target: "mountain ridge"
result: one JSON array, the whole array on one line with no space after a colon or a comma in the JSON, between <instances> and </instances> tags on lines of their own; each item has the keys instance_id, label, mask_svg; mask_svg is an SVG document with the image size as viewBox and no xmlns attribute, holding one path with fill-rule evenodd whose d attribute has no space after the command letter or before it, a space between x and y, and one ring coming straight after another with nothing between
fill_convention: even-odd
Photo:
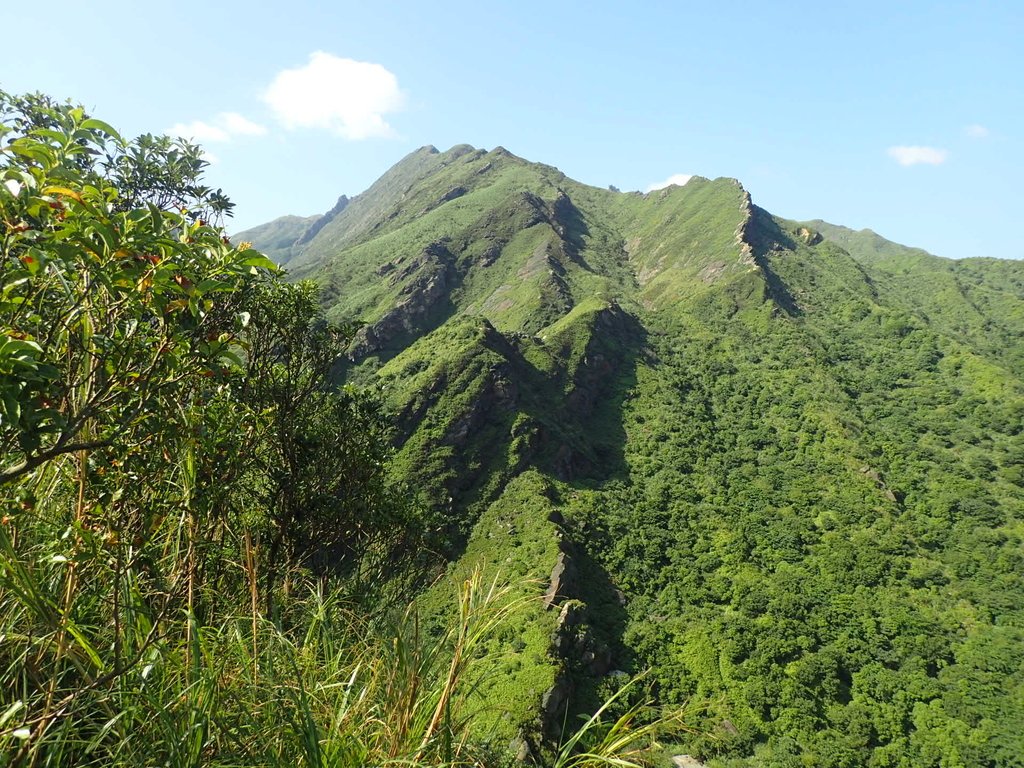
<instances>
[{"instance_id":1,"label":"mountain ridge","mask_svg":"<svg viewBox=\"0 0 1024 768\"><path fill-rule=\"evenodd\" d=\"M318 280L329 319L364 322L339 369L339 378L378 390L394 418L395 477L414 486L438 520L438 568L461 572L478 562L513 575L524 596L552 595L528 609L501 669L481 689L485 701L517 701L516 715L493 725L496 741L527 745L537 755L565 717L591 710L623 674L649 669L663 702L707 701L683 750L719 765L1012 765L1024 727L1013 701L1024 692L1024 583L1016 567L1024 539L1024 263L996 260L948 260L833 224L784 220L759 207L737 180L692 178L687 184L644 194L598 189L506 152L459 146L417 149L329 220L287 264L295 277ZM1001 679L987 677L990 655L1000 658Z\"/></svg>"}]
</instances>

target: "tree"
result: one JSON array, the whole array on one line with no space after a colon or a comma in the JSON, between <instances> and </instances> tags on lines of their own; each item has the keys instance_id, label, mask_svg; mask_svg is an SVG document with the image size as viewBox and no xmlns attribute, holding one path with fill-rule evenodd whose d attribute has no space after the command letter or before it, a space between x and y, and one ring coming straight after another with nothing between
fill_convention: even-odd
<instances>
[{"instance_id":1,"label":"tree","mask_svg":"<svg viewBox=\"0 0 1024 768\"><path fill-rule=\"evenodd\" d=\"M268 614L273 612L273 593L283 571L299 566L313 566L317 572L350 570L376 542L410 533L415 521L402 513L406 506L386 488L384 468L387 455L387 425L378 402L351 387L336 389L331 382L331 368L352 338L355 328L332 325L324 319L319 306L317 285L309 282L290 284L271 279L259 282L246 296L248 323L242 340L245 348L245 372L238 391L239 402L265 417L260 435L248 448L259 478L250 507L262 510L258 526L265 563L263 597Z\"/></svg>"},{"instance_id":2,"label":"tree","mask_svg":"<svg viewBox=\"0 0 1024 768\"><path fill-rule=\"evenodd\" d=\"M81 108L57 105L44 97L12 98L0 92L0 139L7 143L0 151L0 373L0 483L14 480L53 458L147 435L146 424L157 414L172 412L176 397L195 377L216 376L225 357L229 362L245 317L239 314L240 288L260 274L274 272L273 264L256 252L234 247L208 219L230 211L222 195L196 183L203 164L197 146L146 136L128 143L107 124L87 116Z\"/></svg>"},{"instance_id":3,"label":"tree","mask_svg":"<svg viewBox=\"0 0 1024 768\"><path fill-rule=\"evenodd\" d=\"M321 322L313 285L288 286L273 263L244 245L233 246L216 222L231 211L223 195L200 184L201 150L186 143L146 135L130 142L74 105L0 93L0 527L0 645L4 689L19 690L20 746L13 762L35 764L50 733L103 723L120 704L123 678L149 660L180 658L186 694L199 666L198 636L236 611L249 585L254 659L258 652L257 583L267 583L268 596L281 570L304 561L320 543L344 542L350 555L379 525L377 494L383 487L385 449L378 416L355 391L333 391L326 375L345 335ZM113 728L124 737L144 726L135 708ZM13 731L0 730L0 746Z\"/></svg>"}]
</instances>

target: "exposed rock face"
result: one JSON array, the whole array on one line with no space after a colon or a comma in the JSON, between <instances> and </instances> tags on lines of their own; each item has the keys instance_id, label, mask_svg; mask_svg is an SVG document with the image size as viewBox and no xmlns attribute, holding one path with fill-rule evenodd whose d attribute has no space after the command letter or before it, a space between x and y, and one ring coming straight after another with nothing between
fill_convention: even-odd
<instances>
[{"instance_id":1,"label":"exposed rock face","mask_svg":"<svg viewBox=\"0 0 1024 768\"><path fill-rule=\"evenodd\" d=\"M459 185L454 187L449 190L437 200L433 203L424 208L421 214L429 212L439 207L445 203L458 198L466 194L469 190L464 186Z\"/></svg>"},{"instance_id":2,"label":"exposed rock face","mask_svg":"<svg viewBox=\"0 0 1024 768\"><path fill-rule=\"evenodd\" d=\"M561 660L561 669L552 687L542 697L542 721L545 733L553 737L560 733L575 685L580 683L584 677L599 678L607 674L612 665L612 649L595 637L589 622L590 618L587 604L580 599L579 568L573 558L577 556L574 546L559 529L559 551L543 601L547 609L560 605L561 609L551 636L551 655ZM559 527L565 522L557 511L549 519Z\"/></svg>"},{"instance_id":3,"label":"exposed rock face","mask_svg":"<svg viewBox=\"0 0 1024 768\"><path fill-rule=\"evenodd\" d=\"M823 241L822 235L816 231L806 227L801 227L798 231L798 235L805 244L813 246Z\"/></svg>"},{"instance_id":4,"label":"exposed rock face","mask_svg":"<svg viewBox=\"0 0 1024 768\"><path fill-rule=\"evenodd\" d=\"M543 694L541 701L542 719L545 724L545 729L549 735L557 736L561 726L561 716L568 701L569 696L572 690L572 683L565 671L559 673L550 689Z\"/></svg>"},{"instance_id":5,"label":"exposed rock face","mask_svg":"<svg viewBox=\"0 0 1024 768\"><path fill-rule=\"evenodd\" d=\"M350 359L357 360L383 349L394 339L423 329L426 319L437 304L448 296L449 287L454 276L454 257L443 243L437 242L427 246L421 254L399 269L395 263L390 262L382 274L390 274L393 285L408 280L400 292L401 297L392 309L376 322L361 329L354 340L349 352Z\"/></svg>"},{"instance_id":6,"label":"exposed rock face","mask_svg":"<svg viewBox=\"0 0 1024 768\"><path fill-rule=\"evenodd\" d=\"M749 240L749 233L753 218L753 206L750 194L744 189L741 205L741 211L743 215L743 219L735 231L736 243L741 248L741 262L753 266L755 265L754 253L753 248Z\"/></svg>"},{"instance_id":7,"label":"exposed rock face","mask_svg":"<svg viewBox=\"0 0 1024 768\"><path fill-rule=\"evenodd\" d=\"M743 196L744 219L737 232L737 236L745 262L749 261L763 276L765 283L765 293L784 313L794 316L802 314L802 310L789 287L779 276L770 262L773 257L783 253L792 252L796 247L796 241L781 229L768 213L752 203L748 192L744 191Z\"/></svg>"},{"instance_id":8,"label":"exposed rock face","mask_svg":"<svg viewBox=\"0 0 1024 768\"><path fill-rule=\"evenodd\" d=\"M860 468L861 473L873 481L877 487L881 490L886 498L891 502L901 504L903 500L903 495L896 492L889 488L881 474L877 471L867 466Z\"/></svg>"},{"instance_id":9,"label":"exposed rock face","mask_svg":"<svg viewBox=\"0 0 1024 768\"><path fill-rule=\"evenodd\" d=\"M518 397L518 388L515 382L502 376L501 370L495 370L489 377L487 385L468 411L455 421L444 437L443 442L457 447L462 443L497 411L509 411L515 407Z\"/></svg>"},{"instance_id":10,"label":"exposed rock face","mask_svg":"<svg viewBox=\"0 0 1024 768\"><path fill-rule=\"evenodd\" d=\"M570 198L564 191L560 190L551 208L551 223L561 237L565 238L574 224L583 217Z\"/></svg>"},{"instance_id":11,"label":"exposed rock face","mask_svg":"<svg viewBox=\"0 0 1024 768\"><path fill-rule=\"evenodd\" d=\"M456 186L449 190L446 194L442 196L441 201L443 203L455 199L464 195L469 191L465 186Z\"/></svg>"},{"instance_id":12,"label":"exposed rock face","mask_svg":"<svg viewBox=\"0 0 1024 768\"><path fill-rule=\"evenodd\" d=\"M559 553L554 567L551 574L549 587L543 598L546 610L563 603L576 589L577 570L569 557L564 551Z\"/></svg>"},{"instance_id":13,"label":"exposed rock face","mask_svg":"<svg viewBox=\"0 0 1024 768\"><path fill-rule=\"evenodd\" d=\"M609 648L596 640L587 624L587 609L585 604L578 600L569 600L564 604L552 637L552 649L554 653L569 662L570 666L582 670L593 677L600 677L608 672L611 661L611 653Z\"/></svg>"},{"instance_id":14,"label":"exposed rock face","mask_svg":"<svg viewBox=\"0 0 1024 768\"><path fill-rule=\"evenodd\" d=\"M329 223L348 206L350 199L345 195L341 195L338 199L334 207L324 215L315 221L296 241L295 246L300 246L309 242Z\"/></svg>"},{"instance_id":15,"label":"exposed rock face","mask_svg":"<svg viewBox=\"0 0 1024 768\"><path fill-rule=\"evenodd\" d=\"M531 192L525 191L521 193L521 199L526 208L530 209L533 212L524 220L524 228L528 228L542 222L549 221L550 217L547 206L542 198Z\"/></svg>"},{"instance_id":16,"label":"exposed rock face","mask_svg":"<svg viewBox=\"0 0 1024 768\"><path fill-rule=\"evenodd\" d=\"M520 734L513 739L509 746L509 751L514 757L515 761L522 764L531 765L535 764L535 761L530 743L524 735Z\"/></svg>"},{"instance_id":17,"label":"exposed rock face","mask_svg":"<svg viewBox=\"0 0 1024 768\"><path fill-rule=\"evenodd\" d=\"M608 647L596 641L588 630L581 640L582 652L579 657L580 663L586 672L592 676L597 677L603 676L608 670L611 662L611 653Z\"/></svg>"},{"instance_id":18,"label":"exposed rock face","mask_svg":"<svg viewBox=\"0 0 1024 768\"><path fill-rule=\"evenodd\" d=\"M504 244L502 243L495 243L486 249L479 258L479 266L486 267L492 265L498 258L501 254Z\"/></svg>"}]
</instances>

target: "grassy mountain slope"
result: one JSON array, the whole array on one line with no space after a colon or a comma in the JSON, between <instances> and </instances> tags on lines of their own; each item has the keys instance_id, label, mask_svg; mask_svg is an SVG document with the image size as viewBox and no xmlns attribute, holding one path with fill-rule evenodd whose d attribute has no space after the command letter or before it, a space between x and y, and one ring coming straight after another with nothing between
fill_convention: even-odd
<instances>
[{"instance_id":1,"label":"grassy mountain slope","mask_svg":"<svg viewBox=\"0 0 1024 768\"><path fill-rule=\"evenodd\" d=\"M294 274L320 281L333 317L365 321L343 368L349 379L380 387L395 416L397 468L446 523L438 541L456 571L481 560L530 586L539 604L508 643L509 667L483 689L483 701L522 701L518 717L493 724L495 739L539 744L574 710L584 710L625 676L650 666L661 699L698 701L697 734L680 747L723 766L1016 766L1024 749L1024 559L1024 267L999 260L949 261L823 222L787 222L757 207L737 181L700 179L646 195L598 190L499 150L459 148L417 150L341 210L291 255Z\"/></svg>"},{"instance_id":2,"label":"grassy mountain slope","mask_svg":"<svg viewBox=\"0 0 1024 768\"><path fill-rule=\"evenodd\" d=\"M808 223L819 229L824 236L845 248L859 261L871 267L879 289L890 294L891 301L908 305L927 322L948 334L959 338L995 363L1009 367L1017 376L1024 375L1024 358L1021 353L1024 316L1021 312L1021 300L1024 296L1024 262L980 258L956 260L941 259L924 251L893 243L868 230L856 231L818 221Z\"/></svg>"},{"instance_id":3,"label":"grassy mountain slope","mask_svg":"<svg viewBox=\"0 0 1024 768\"><path fill-rule=\"evenodd\" d=\"M235 236L234 240L238 242L249 242L258 243L261 251L277 263L283 265L288 263L291 258L296 242L321 216L304 217L287 215L245 231Z\"/></svg>"}]
</instances>

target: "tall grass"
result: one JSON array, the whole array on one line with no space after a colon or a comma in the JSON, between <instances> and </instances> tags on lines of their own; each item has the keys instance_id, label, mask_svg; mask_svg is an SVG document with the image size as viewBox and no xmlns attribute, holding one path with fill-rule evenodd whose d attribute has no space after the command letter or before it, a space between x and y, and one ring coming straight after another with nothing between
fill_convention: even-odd
<instances>
[{"instance_id":1,"label":"tall grass","mask_svg":"<svg viewBox=\"0 0 1024 768\"><path fill-rule=\"evenodd\" d=\"M0 529L0 641L4 700L0 714L0 764L14 766L313 766L468 766L492 764L496 758L482 747L473 727L475 682L487 671L481 643L520 607L507 588L475 572L461 585L449 627L429 632L421 626L415 606L384 616L368 616L365 610L345 603L340 591L314 586L289 606L290 628L243 609L214 622L201 622L185 603L175 611L157 616L138 572L119 571L116 601L108 592L121 557L104 555L85 534L68 531L90 555L77 558L76 593L68 597L70 563L38 545L20 553L9 523ZM639 709L633 708L602 732L603 709L562 746L556 766L643 765L653 727L634 727ZM109 615L116 602L119 613L116 626Z\"/></svg>"}]
</instances>

